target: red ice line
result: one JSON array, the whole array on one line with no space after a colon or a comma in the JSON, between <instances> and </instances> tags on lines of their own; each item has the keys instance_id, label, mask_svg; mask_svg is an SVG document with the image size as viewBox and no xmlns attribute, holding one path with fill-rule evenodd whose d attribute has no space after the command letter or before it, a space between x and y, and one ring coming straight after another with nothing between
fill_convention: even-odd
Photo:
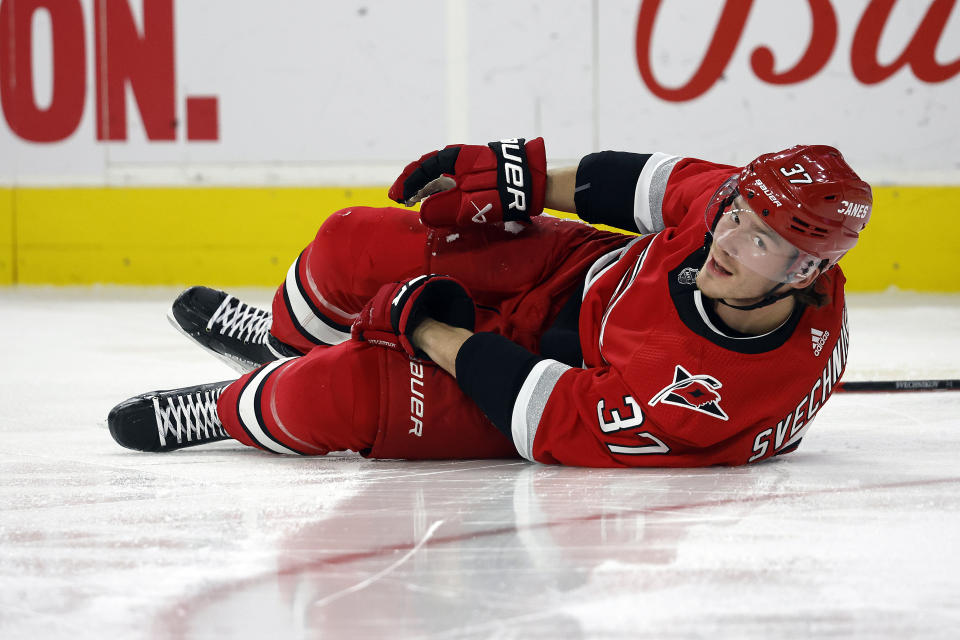
<instances>
[{"instance_id":1,"label":"red ice line","mask_svg":"<svg viewBox=\"0 0 960 640\"><path fill-rule=\"evenodd\" d=\"M432 547L472 539L516 533L522 530L548 529L554 527L603 519L669 513L737 504L755 503L813 496L956 483L960 483L960 477L896 482L853 487L828 488L798 492L735 497L646 508L625 510L610 514L597 513L521 526L512 525L454 535L433 537L422 544L423 548ZM202 598L190 597L165 609L156 618L155 625L162 632L166 627L166 637L183 638L187 636L188 621L199 609L209 607L212 601L226 597L231 593L277 577L315 570L325 566L342 565L357 561L408 551L417 545L416 541L378 547L367 551L349 553L311 561L220 585L205 592Z\"/></svg>"}]
</instances>

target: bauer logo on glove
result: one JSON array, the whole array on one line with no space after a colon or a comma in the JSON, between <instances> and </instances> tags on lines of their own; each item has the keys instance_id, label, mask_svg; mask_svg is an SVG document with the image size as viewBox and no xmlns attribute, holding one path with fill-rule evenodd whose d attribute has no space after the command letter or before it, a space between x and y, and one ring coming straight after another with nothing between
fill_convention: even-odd
<instances>
[{"instance_id":1,"label":"bauer logo on glove","mask_svg":"<svg viewBox=\"0 0 960 640\"><path fill-rule=\"evenodd\" d=\"M530 222L530 218L543 212L546 187L546 163L543 139L537 138L525 143L523 137L492 142L487 145L451 145L439 151L433 151L408 165L390 188L388 197L407 206L422 202L420 215L422 223L436 227L453 227L506 222Z\"/></svg>"},{"instance_id":2,"label":"bauer logo on glove","mask_svg":"<svg viewBox=\"0 0 960 640\"><path fill-rule=\"evenodd\" d=\"M429 317L444 323L472 331L475 326L476 316L474 302L464 286L452 277L433 274L419 276L405 282L385 283L363 308L352 326L351 334L353 338L406 353L417 358L428 360L428 356L422 351L414 348L411 339L414 330L425 318Z\"/></svg>"}]
</instances>

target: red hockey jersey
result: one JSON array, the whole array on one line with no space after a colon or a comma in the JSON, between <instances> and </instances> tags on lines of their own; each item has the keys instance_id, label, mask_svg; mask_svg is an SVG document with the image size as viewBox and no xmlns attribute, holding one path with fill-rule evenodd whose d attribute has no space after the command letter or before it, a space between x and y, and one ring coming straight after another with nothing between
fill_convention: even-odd
<instances>
[{"instance_id":1,"label":"red hockey jersey","mask_svg":"<svg viewBox=\"0 0 960 640\"><path fill-rule=\"evenodd\" d=\"M587 275L580 315L580 335L585 367L574 368L554 360L539 361L525 380L513 408L511 432L520 455L539 462L589 466L699 466L753 462L795 449L844 372L848 343L842 272L837 266L821 276L821 286L831 299L822 309L800 305L782 326L764 335L745 337L730 334L711 312L693 280L706 259L704 208L718 186L738 169L693 159L655 154L645 165L636 189L635 220L639 229L649 233L597 260Z\"/></svg>"}]
</instances>

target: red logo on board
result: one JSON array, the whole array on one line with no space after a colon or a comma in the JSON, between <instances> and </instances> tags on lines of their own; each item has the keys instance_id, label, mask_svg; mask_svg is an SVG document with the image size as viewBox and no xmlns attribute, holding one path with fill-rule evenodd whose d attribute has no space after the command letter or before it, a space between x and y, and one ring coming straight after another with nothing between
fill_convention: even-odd
<instances>
[{"instance_id":1,"label":"red logo on board","mask_svg":"<svg viewBox=\"0 0 960 640\"><path fill-rule=\"evenodd\" d=\"M849 58L854 76L862 84L869 85L881 83L905 66L909 66L918 79L927 83L945 82L960 73L960 59L944 64L938 62L935 55L941 38L953 11L956 0L933 0L902 53L890 63L882 64L878 58L878 49L897 0L871 0L865 9L853 33ZM707 92L723 75L739 43L753 5L753 0L726 0L712 38L698 69L686 83L678 87L665 87L653 75L651 45L657 15L663 0L641 0L636 35L636 59L642 79L653 94L666 101L682 102L694 99ZM750 66L758 78L770 84L783 85L800 83L818 74L831 58L838 40L838 20L831 0L808 0L812 23L811 36L804 53L793 67L778 72L774 51L768 46L758 46L750 55ZM684 39L676 40L676 46L684 47Z\"/></svg>"}]
</instances>

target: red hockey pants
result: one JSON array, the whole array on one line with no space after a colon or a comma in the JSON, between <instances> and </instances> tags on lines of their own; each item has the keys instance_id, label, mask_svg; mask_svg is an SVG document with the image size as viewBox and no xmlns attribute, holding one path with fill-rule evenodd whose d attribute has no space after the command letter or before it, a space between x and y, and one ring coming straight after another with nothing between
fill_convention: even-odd
<instances>
[{"instance_id":1,"label":"red hockey pants","mask_svg":"<svg viewBox=\"0 0 960 640\"><path fill-rule=\"evenodd\" d=\"M437 230L422 226L415 212L391 208L357 207L336 212L323 223L316 237L292 265L273 302L273 336L306 352L305 356L270 363L242 377L223 392L217 410L228 433L240 442L276 452L314 455L349 449L378 458L483 458L516 456L514 445L493 426L446 372L432 364L410 359L406 355L350 339L350 323L382 284L426 273L450 274L465 284L478 305L477 331L494 331L536 352L539 338L595 259L625 242L623 235L596 230L582 223L541 216L517 234L500 227L479 227L475 230Z\"/></svg>"}]
</instances>

